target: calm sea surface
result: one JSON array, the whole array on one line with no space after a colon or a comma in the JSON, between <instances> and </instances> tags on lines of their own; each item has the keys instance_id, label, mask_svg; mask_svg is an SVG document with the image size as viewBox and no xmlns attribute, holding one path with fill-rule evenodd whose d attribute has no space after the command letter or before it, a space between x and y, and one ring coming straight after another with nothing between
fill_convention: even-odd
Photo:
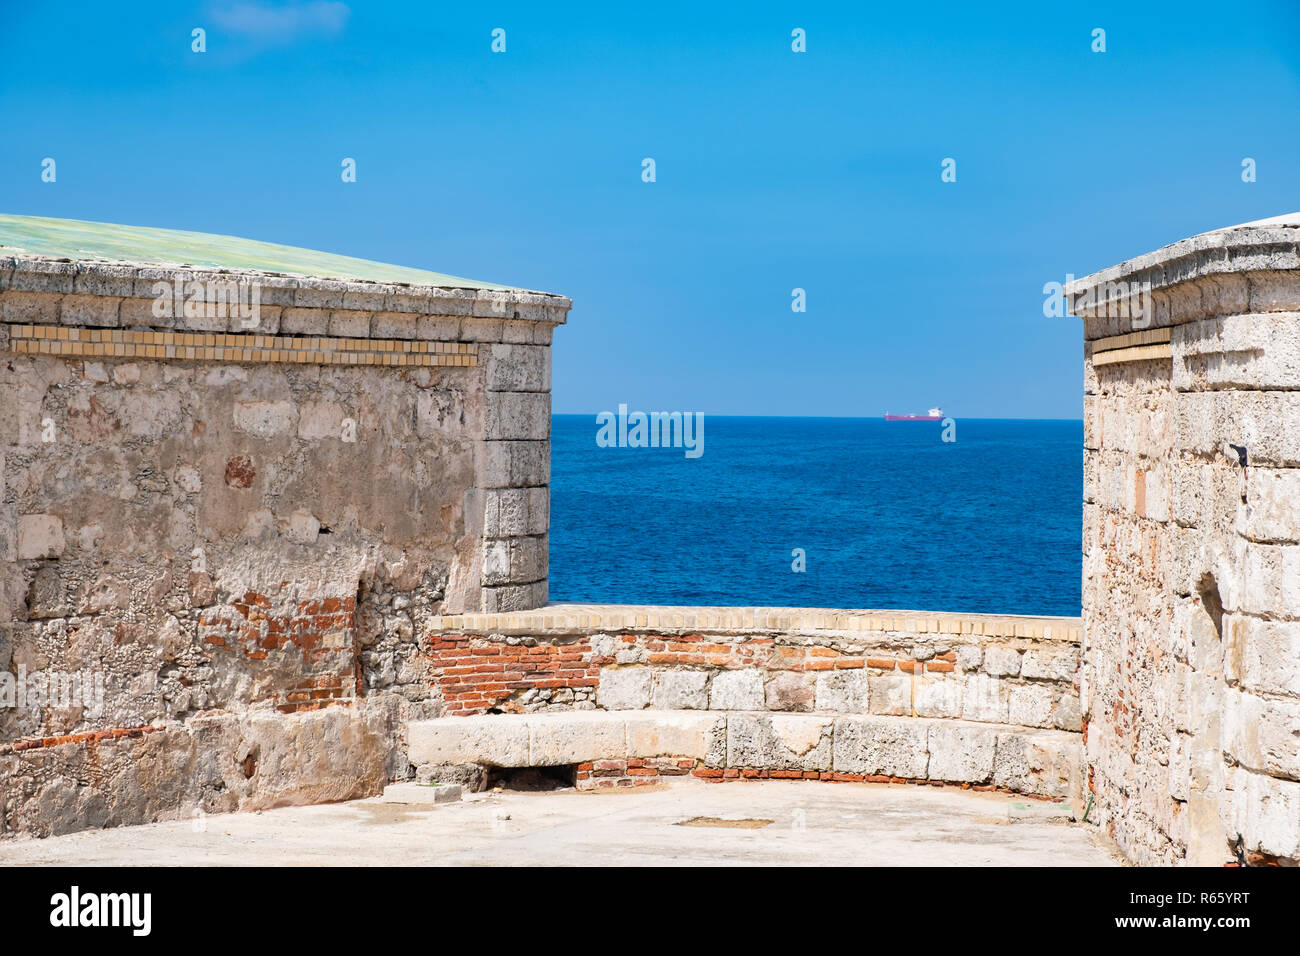
<instances>
[{"instance_id":1,"label":"calm sea surface","mask_svg":"<svg viewBox=\"0 0 1300 956\"><path fill-rule=\"evenodd\" d=\"M553 418L550 566L551 602L750 605L913 609L1078 616L1081 604L1082 425L1081 421L957 420L955 443L942 443L940 422L887 423L880 419L705 417L703 457L687 459L682 448L599 448L595 415L560 415ZM793 549L804 549L807 571L793 572Z\"/></svg>"}]
</instances>

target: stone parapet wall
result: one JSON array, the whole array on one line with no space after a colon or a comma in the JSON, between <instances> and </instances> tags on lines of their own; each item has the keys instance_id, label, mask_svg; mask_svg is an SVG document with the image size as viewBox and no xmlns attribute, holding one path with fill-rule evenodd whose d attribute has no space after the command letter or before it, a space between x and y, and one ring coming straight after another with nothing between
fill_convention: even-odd
<instances>
[{"instance_id":1,"label":"stone parapet wall","mask_svg":"<svg viewBox=\"0 0 1300 956\"><path fill-rule=\"evenodd\" d=\"M1198 236L1078 281L1066 289L1084 323L1085 377L1083 699L1091 780L1100 819L1135 862L1203 864L1300 859L1300 454L1300 232L1294 216Z\"/></svg>"},{"instance_id":2,"label":"stone parapet wall","mask_svg":"<svg viewBox=\"0 0 1300 956\"><path fill-rule=\"evenodd\" d=\"M0 831L56 832L68 820L141 821L159 813L258 805L269 792L288 802L327 792L359 795L404 772L397 740L402 717L438 713L437 695L421 678L420 636L433 618L451 612L530 608L546 603L551 335L571 304L563 297L503 289L449 289L185 268L0 256L0 755L9 784L0 791ZM328 725L326 740L349 740L331 764L304 744L277 757L273 777L231 778L227 772L256 738L293 740ZM156 768L164 794L136 800L125 760L101 761L98 753L148 752L160 740L195 759ZM240 284L257 286L261 301L253 317L202 299L202 288ZM160 291L195 285L200 299L159 303ZM198 722L214 720L228 729L195 744ZM71 678L82 691L71 696L53 691ZM101 796L75 796L74 778Z\"/></svg>"},{"instance_id":3,"label":"stone parapet wall","mask_svg":"<svg viewBox=\"0 0 1300 956\"><path fill-rule=\"evenodd\" d=\"M999 790L1073 802L1075 814L1082 814L1079 734L956 720L870 715L663 710L612 711L566 711L517 715L486 715L411 722L407 730L410 758L420 779L454 781L478 787L489 785L493 768L568 766L579 790L636 786L688 775L711 781L742 779L792 779L840 782L951 785L983 790Z\"/></svg>"},{"instance_id":4,"label":"stone parapet wall","mask_svg":"<svg viewBox=\"0 0 1300 956\"><path fill-rule=\"evenodd\" d=\"M445 616L431 621L427 651L430 670L447 714L528 713L555 709L660 710L700 709L871 714L956 719L1073 731L1081 729L1076 679L1080 625L1077 619L957 615L899 611L810 611L791 609L608 607L572 605L506 615Z\"/></svg>"}]
</instances>

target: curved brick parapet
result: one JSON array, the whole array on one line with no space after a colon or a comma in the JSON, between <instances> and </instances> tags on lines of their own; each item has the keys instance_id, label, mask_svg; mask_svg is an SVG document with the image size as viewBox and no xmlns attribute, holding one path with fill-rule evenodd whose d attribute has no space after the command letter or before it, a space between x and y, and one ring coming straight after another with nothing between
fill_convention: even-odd
<instances>
[{"instance_id":1,"label":"curved brick parapet","mask_svg":"<svg viewBox=\"0 0 1300 956\"><path fill-rule=\"evenodd\" d=\"M1079 797L1081 740L1076 679L1080 625L1079 619L963 615L916 611L562 605L515 613L444 616L431 621L427 639L429 675L448 716L406 725L407 758L422 776L482 784L489 779L481 768L575 765L579 788L630 786L683 775L714 779L794 778L838 781L947 783L1063 799Z\"/></svg>"}]
</instances>

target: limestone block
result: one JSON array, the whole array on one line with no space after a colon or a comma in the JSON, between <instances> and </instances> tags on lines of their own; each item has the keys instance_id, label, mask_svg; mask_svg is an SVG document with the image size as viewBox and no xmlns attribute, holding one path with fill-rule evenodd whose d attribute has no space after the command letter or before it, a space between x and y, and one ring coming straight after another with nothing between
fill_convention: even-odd
<instances>
[{"instance_id":1,"label":"limestone block","mask_svg":"<svg viewBox=\"0 0 1300 956\"><path fill-rule=\"evenodd\" d=\"M982 648L975 644L960 645L956 650L957 667L964 671L978 670L982 662Z\"/></svg>"},{"instance_id":2,"label":"limestone block","mask_svg":"<svg viewBox=\"0 0 1300 956\"><path fill-rule=\"evenodd\" d=\"M1082 709L1080 697L1072 691L1067 691L1059 696L1054 706L1051 725L1058 729L1067 731L1078 732L1082 731Z\"/></svg>"},{"instance_id":3,"label":"limestone block","mask_svg":"<svg viewBox=\"0 0 1300 956\"><path fill-rule=\"evenodd\" d=\"M297 427L298 437L305 440L341 439L343 435L344 419L349 417L345 408L337 403L325 401L304 402L300 409Z\"/></svg>"},{"instance_id":4,"label":"limestone block","mask_svg":"<svg viewBox=\"0 0 1300 956\"><path fill-rule=\"evenodd\" d=\"M17 560L31 560L60 557L65 549L65 542L62 518L47 514L19 515L17 525Z\"/></svg>"},{"instance_id":5,"label":"limestone block","mask_svg":"<svg viewBox=\"0 0 1300 956\"><path fill-rule=\"evenodd\" d=\"M982 674L971 675L966 685L962 716L966 720L996 723L1007 723L1009 702L1010 687L1005 681Z\"/></svg>"},{"instance_id":6,"label":"limestone block","mask_svg":"<svg viewBox=\"0 0 1300 956\"><path fill-rule=\"evenodd\" d=\"M1228 648L1225 675L1232 680L1238 680L1248 689L1300 698L1300 621L1269 621L1238 615L1226 615L1224 621L1225 638Z\"/></svg>"},{"instance_id":7,"label":"limestone block","mask_svg":"<svg viewBox=\"0 0 1300 956\"><path fill-rule=\"evenodd\" d=\"M927 776L929 757L927 744L930 722L910 719L872 716L846 717L836 718L834 729L834 769L838 772L893 776L921 780Z\"/></svg>"},{"instance_id":8,"label":"limestone block","mask_svg":"<svg viewBox=\"0 0 1300 956\"><path fill-rule=\"evenodd\" d=\"M988 674L995 676L1015 676L1020 673L1021 665L1021 655L1019 651L1013 648L994 646L985 648L983 670Z\"/></svg>"},{"instance_id":9,"label":"limestone block","mask_svg":"<svg viewBox=\"0 0 1300 956\"><path fill-rule=\"evenodd\" d=\"M525 393L530 392L549 392L551 388L551 362L550 349L543 346L507 344L495 344L490 346L487 367L486 387L490 391Z\"/></svg>"},{"instance_id":10,"label":"limestone block","mask_svg":"<svg viewBox=\"0 0 1300 956\"><path fill-rule=\"evenodd\" d=\"M489 392L487 396L486 438L494 440L544 440L550 437L550 394L545 392Z\"/></svg>"},{"instance_id":11,"label":"limestone block","mask_svg":"<svg viewBox=\"0 0 1300 956\"><path fill-rule=\"evenodd\" d=\"M887 715L910 715L912 711L912 681L909 676L873 676L868 679L869 693L868 697L870 713L874 714Z\"/></svg>"},{"instance_id":12,"label":"limestone block","mask_svg":"<svg viewBox=\"0 0 1300 956\"><path fill-rule=\"evenodd\" d=\"M1057 732L1037 731L1032 733L1012 732L998 732L994 762L993 784L1020 792L1033 793L1065 799L1078 799L1081 792L1080 752L1081 742L1079 735Z\"/></svg>"},{"instance_id":13,"label":"limestone block","mask_svg":"<svg viewBox=\"0 0 1300 956\"><path fill-rule=\"evenodd\" d=\"M482 588L481 610L491 613L521 611L542 607L547 604L548 594L548 584L545 579L536 582L520 585L510 585Z\"/></svg>"},{"instance_id":14,"label":"limestone block","mask_svg":"<svg viewBox=\"0 0 1300 956\"><path fill-rule=\"evenodd\" d=\"M1030 648L1022 655L1020 675L1027 678L1067 681L1072 680L1077 670L1079 655L1078 649L1074 647L1056 649L1044 649Z\"/></svg>"},{"instance_id":15,"label":"limestone block","mask_svg":"<svg viewBox=\"0 0 1300 956\"><path fill-rule=\"evenodd\" d=\"M1010 723L1022 726L1037 727L1050 727L1052 723L1052 714L1055 692L1050 686L1037 684L1010 687L1008 695L1008 719Z\"/></svg>"},{"instance_id":16,"label":"limestone block","mask_svg":"<svg viewBox=\"0 0 1300 956\"><path fill-rule=\"evenodd\" d=\"M1241 584L1240 601L1230 601L1230 596L1224 598L1225 607L1263 616L1283 615L1294 616L1300 612L1300 545L1269 545L1241 540L1236 544Z\"/></svg>"},{"instance_id":17,"label":"limestone block","mask_svg":"<svg viewBox=\"0 0 1300 956\"><path fill-rule=\"evenodd\" d=\"M764 672L757 669L738 669L718 672L711 681L709 704L711 710L763 710L765 706Z\"/></svg>"},{"instance_id":18,"label":"limestone block","mask_svg":"<svg viewBox=\"0 0 1300 956\"><path fill-rule=\"evenodd\" d=\"M653 705L657 710L698 709L707 709L709 672L674 668L655 668L652 695Z\"/></svg>"},{"instance_id":19,"label":"limestone block","mask_svg":"<svg viewBox=\"0 0 1300 956\"><path fill-rule=\"evenodd\" d=\"M1300 778L1300 748L1296 745L1300 737L1300 701L1260 697L1251 693L1229 689L1223 693L1223 749L1245 768L1278 776Z\"/></svg>"},{"instance_id":20,"label":"limestone block","mask_svg":"<svg viewBox=\"0 0 1300 956\"><path fill-rule=\"evenodd\" d=\"M815 701L815 679L814 674L790 671L784 671L777 673L767 680L765 688L766 702L766 709L773 711L812 711Z\"/></svg>"},{"instance_id":21,"label":"limestone block","mask_svg":"<svg viewBox=\"0 0 1300 956\"><path fill-rule=\"evenodd\" d=\"M328 327L328 335L334 337L364 338L370 336L370 313L362 311L336 309L329 312Z\"/></svg>"},{"instance_id":22,"label":"limestone block","mask_svg":"<svg viewBox=\"0 0 1300 956\"><path fill-rule=\"evenodd\" d=\"M493 440L484 442L483 487L490 488L542 486L550 484L550 441L501 441Z\"/></svg>"},{"instance_id":23,"label":"limestone block","mask_svg":"<svg viewBox=\"0 0 1300 956\"><path fill-rule=\"evenodd\" d=\"M940 678L916 681L913 705L918 716L932 718L957 718L961 716L965 687L965 679Z\"/></svg>"},{"instance_id":24,"label":"limestone block","mask_svg":"<svg viewBox=\"0 0 1300 956\"><path fill-rule=\"evenodd\" d=\"M626 751L628 757L647 758L662 756L686 757L704 760L721 745L725 747L727 717L721 715L702 713L650 711L637 711L621 715L626 721L627 746Z\"/></svg>"},{"instance_id":25,"label":"limestone block","mask_svg":"<svg viewBox=\"0 0 1300 956\"><path fill-rule=\"evenodd\" d=\"M529 742L528 761L518 766L539 766L564 765L608 758L621 759L627 755L626 723L622 715L604 711L576 711L527 715Z\"/></svg>"},{"instance_id":26,"label":"limestone block","mask_svg":"<svg viewBox=\"0 0 1300 956\"><path fill-rule=\"evenodd\" d=\"M1240 830L1246 850L1265 853L1292 859L1300 857L1300 783L1242 771L1237 773L1234 792L1241 809L1238 814L1241 819Z\"/></svg>"},{"instance_id":27,"label":"limestone block","mask_svg":"<svg viewBox=\"0 0 1300 956\"><path fill-rule=\"evenodd\" d=\"M867 711L868 690L867 677L865 670L855 669L853 670L823 671L817 674L815 692L815 709L819 711L860 714Z\"/></svg>"},{"instance_id":28,"label":"limestone block","mask_svg":"<svg viewBox=\"0 0 1300 956\"><path fill-rule=\"evenodd\" d=\"M413 765L478 763L508 767L529 766L529 730L524 715L491 715L490 719L453 717L408 722L407 727L408 756Z\"/></svg>"},{"instance_id":29,"label":"limestone block","mask_svg":"<svg viewBox=\"0 0 1300 956\"><path fill-rule=\"evenodd\" d=\"M280 316L280 332L285 335L306 336L324 336L328 334L329 312L323 309L294 307L284 307Z\"/></svg>"},{"instance_id":30,"label":"limestone block","mask_svg":"<svg viewBox=\"0 0 1300 956\"><path fill-rule=\"evenodd\" d=\"M929 759L928 772L929 779L969 783L984 783L992 775L997 735L994 729L951 722L937 722L930 725L928 740Z\"/></svg>"},{"instance_id":31,"label":"limestone block","mask_svg":"<svg viewBox=\"0 0 1300 956\"><path fill-rule=\"evenodd\" d=\"M118 314L121 298L92 295L66 295L61 298L59 305L59 320L61 324L72 326L118 327Z\"/></svg>"},{"instance_id":32,"label":"limestone block","mask_svg":"<svg viewBox=\"0 0 1300 956\"><path fill-rule=\"evenodd\" d=\"M728 766L794 770L831 770L833 718L815 715L751 714L731 713L727 719L727 762Z\"/></svg>"},{"instance_id":33,"label":"limestone block","mask_svg":"<svg viewBox=\"0 0 1300 956\"><path fill-rule=\"evenodd\" d=\"M234 403L234 425L236 429L263 439L270 439L293 431L297 427L298 414L296 405L288 401L248 401Z\"/></svg>"},{"instance_id":34,"label":"limestone block","mask_svg":"<svg viewBox=\"0 0 1300 956\"><path fill-rule=\"evenodd\" d=\"M1269 541L1288 542L1300 542L1300 469L1252 468L1249 474L1247 502L1241 502L1241 495L1235 500L1238 533L1253 539Z\"/></svg>"}]
</instances>

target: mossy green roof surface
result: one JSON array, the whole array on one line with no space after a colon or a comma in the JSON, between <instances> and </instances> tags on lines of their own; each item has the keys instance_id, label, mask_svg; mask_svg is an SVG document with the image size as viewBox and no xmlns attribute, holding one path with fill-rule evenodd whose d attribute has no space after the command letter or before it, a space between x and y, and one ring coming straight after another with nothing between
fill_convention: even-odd
<instances>
[{"instance_id":1,"label":"mossy green roof surface","mask_svg":"<svg viewBox=\"0 0 1300 956\"><path fill-rule=\"evenodd\" d=\"M23 254L77 260L108 261L155 265L177 265L243 271L456 288L506 289L510 287L456 277L435 272L301 248L229 236L166 229L51 218L0 214L0 253Z\"/></svg>"}]
</instances>

